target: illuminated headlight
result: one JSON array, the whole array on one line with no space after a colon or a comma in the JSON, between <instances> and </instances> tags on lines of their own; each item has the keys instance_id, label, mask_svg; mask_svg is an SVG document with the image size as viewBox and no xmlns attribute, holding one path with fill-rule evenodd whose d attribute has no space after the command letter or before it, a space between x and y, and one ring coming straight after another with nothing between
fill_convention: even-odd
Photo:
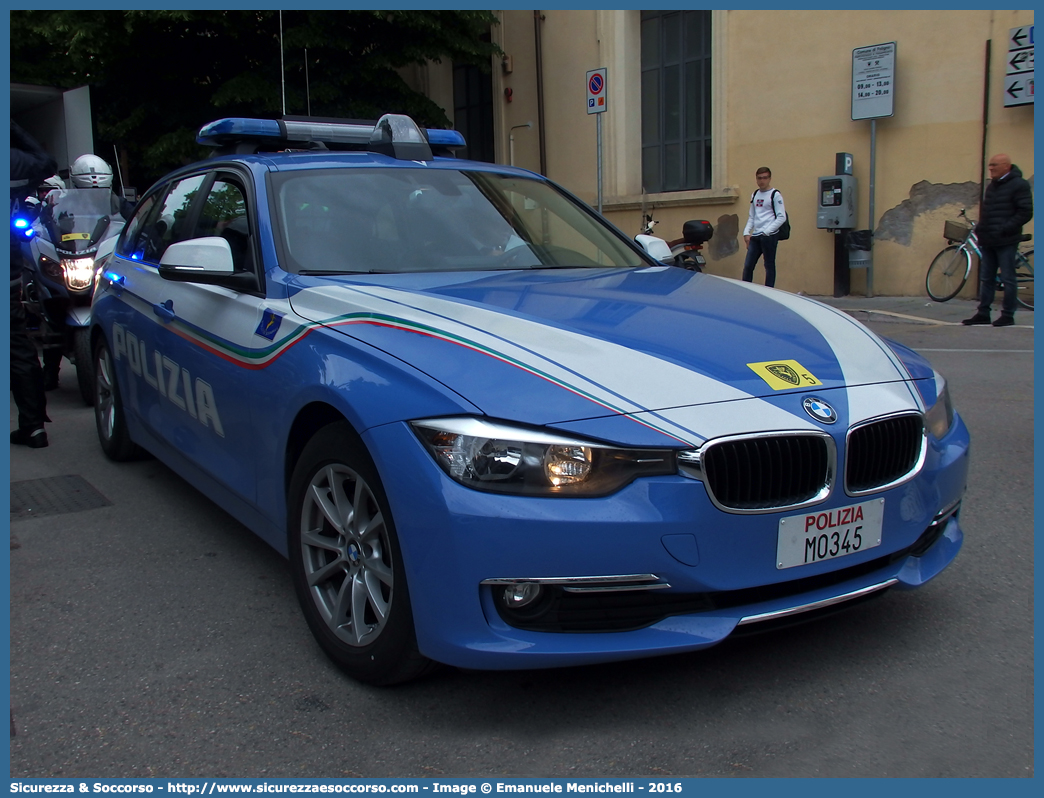
<instances>
[{"instance_id":1,"label":"illuminated headlight","mask_svg":"<svg viewBox=\"0 0 1044 798\"><path fill-rule=\"evenodd\" d=\"M946 380L936 371L935 378L937 389L937 394L935 403L927 412L925 416L925 422L928 429L935 438L940 440L946 435L953 423L954 411Z\"/></svg>"},{"instance_id":2,"label":"illuminated headlight","mask_svg":"<svg viewBox=\"0 0 1044 798\"><path fill-rule=\"evenodd\" d=\"M70 290L82 291L92 286L94 275L94 260L90 257L62 260L62 269L64 270L66 283Z\"/></svg>"},{"instance_id":3,"label":"illuminated headlight","mask_svg":"<svg viewBox=\"0 0 1044 798\"><path fill-rule=\"evenodd\" d=\"M677 469L675 453L668 449L644 450L618 448L595 442L568 438L551 433L467 417L414 421L412 426L439 465L449 476L468 487L495 492L551 496L596 496L605 495L621 488L637 477L675 473Z\"/></svg>"}]
</instances>

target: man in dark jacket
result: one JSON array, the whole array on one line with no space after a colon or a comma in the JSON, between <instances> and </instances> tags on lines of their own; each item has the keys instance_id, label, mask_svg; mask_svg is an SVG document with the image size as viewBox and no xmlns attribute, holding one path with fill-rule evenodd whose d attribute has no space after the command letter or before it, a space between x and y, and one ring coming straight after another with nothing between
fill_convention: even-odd
<instances>
[{"instance_id":1,"label":"man in dark jacket","mask_svg":"<svg viewBox=\"0 0 1044 798\"><path fill-rule=\"evenodd\" d=\"M1033 202L1031 189L1018 167L1013 165L1008 154L999 154L991 157L988 165L991 181L985 191L979 220L975 229L982 254L979 272L980 280L979 305L976 314L962 323L966 325L991 324L991 305L994 299L996 278L999 269L1004 289L1004 295L1001 314L991 325L998 327L1014 325L1017 290L1015 263L1016 251L1022 235L1022 227L1033 217Z\"/></svg>"},{"instance_id":2,"label":"man in dark jacket","mask_svg":"<svg viewBox=\"0 0 1044 798\"><path fill-rule=\"evenodd\" d=\"M11 432L11 443L42 449L49 444L43 423L47 421L43 374L35 346L26 333L24 312L21 302L21 286L22 264L21 243L12 227L11 236L11 312L10 373L11 391L18 410L18 428ZM34 193L41 182L57 170L56 161L34 139L12 120L10 145L11 153L11 217L25 207L25 200Z\"/></svg>"}]
</instances>

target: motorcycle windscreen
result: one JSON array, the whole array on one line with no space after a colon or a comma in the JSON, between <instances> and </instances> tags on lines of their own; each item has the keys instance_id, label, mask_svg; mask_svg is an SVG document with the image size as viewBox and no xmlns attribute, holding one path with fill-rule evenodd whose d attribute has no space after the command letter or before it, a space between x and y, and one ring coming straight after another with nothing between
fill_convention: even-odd
<instances>
[{"instance_id":1,"label":"motorcycle windscreen","mask_svg":"<svg viewBox=\"0 0 1044 798\"><path fill-rule=\"evenodd\" d=\"M65 191L43 210L41 219L49 238L61 255L76 255L89 253L95 249L110 225L112 209L112 195L108 189L70 189Z\"/></svg>"}]
</instances>

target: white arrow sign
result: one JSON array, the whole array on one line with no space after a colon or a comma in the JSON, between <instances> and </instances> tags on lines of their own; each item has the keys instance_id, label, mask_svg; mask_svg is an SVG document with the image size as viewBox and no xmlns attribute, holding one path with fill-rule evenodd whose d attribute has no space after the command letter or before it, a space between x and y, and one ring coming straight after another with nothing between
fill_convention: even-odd
<instances>
[{"instance_id":1,"label":"white arrow sign","mask_svg":"<svg viewBox=\"0 0 1044 798\"><path fill-rule=\"evenodd\" d=\"M1011 75L1026 72L1032 72L1034 69L1034 50L1030 49L1009 53L1006 72L1007 75Z\"/></svg>"},{"instance_id":2,"label":"white arrow sign","mask_svg":"<svg viewBox=\"0 0 1044 798\"><path fill-rule=\"evenodd\" d=\"M1028 25L1010 29L1009 36L1009 43L1008 47L1009 51L1021 48L1029 47L1033 47L1033 25Z\"/></svg>"},{"instance_id":3,"label":"white arrow sign","mask_svg":"<svg viewBox=\"0 0 1044 798\"><path fill-rule=\"evenodd\" d=\"M1009 29L1008 51L1003 89L1003 107L1010 107L1034 104L1034 25L1028 25Z\"/></svg>"}]
</instances>

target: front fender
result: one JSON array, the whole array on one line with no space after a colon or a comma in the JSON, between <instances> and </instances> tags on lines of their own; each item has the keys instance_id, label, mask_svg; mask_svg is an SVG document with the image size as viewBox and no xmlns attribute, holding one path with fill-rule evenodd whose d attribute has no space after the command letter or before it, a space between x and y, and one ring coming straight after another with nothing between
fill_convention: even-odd
<instances>
[{"instance_id":1,"label":"front fender","mask_svg":"<svg viewBox=\"0 0 1044 798\"><path fill-rule=\"evenodd\" d=\"M321 328L315 330L290 353L274 361L258 373L263 376L254 383L251 399L259 441L259 461L270 465L258 471L258 500L266 516L282 527L286 518L286 484L298 454L318 428L343 417L361 437L370 428L427 416L479 414L481 410L445 386L410 365L371 346ZM382 472L382 481L393 476Z\"/></svg>"},{"instance_id":2,"label":"front fender","mask_svg":"<svg viewBox=\"0 0 1044 798\"><path fill-rule=\"evenodd\" d=\"M65 322L68 327L89 327L91 323L91 306L69 306Z\"/></svg>"}]
</instances>

